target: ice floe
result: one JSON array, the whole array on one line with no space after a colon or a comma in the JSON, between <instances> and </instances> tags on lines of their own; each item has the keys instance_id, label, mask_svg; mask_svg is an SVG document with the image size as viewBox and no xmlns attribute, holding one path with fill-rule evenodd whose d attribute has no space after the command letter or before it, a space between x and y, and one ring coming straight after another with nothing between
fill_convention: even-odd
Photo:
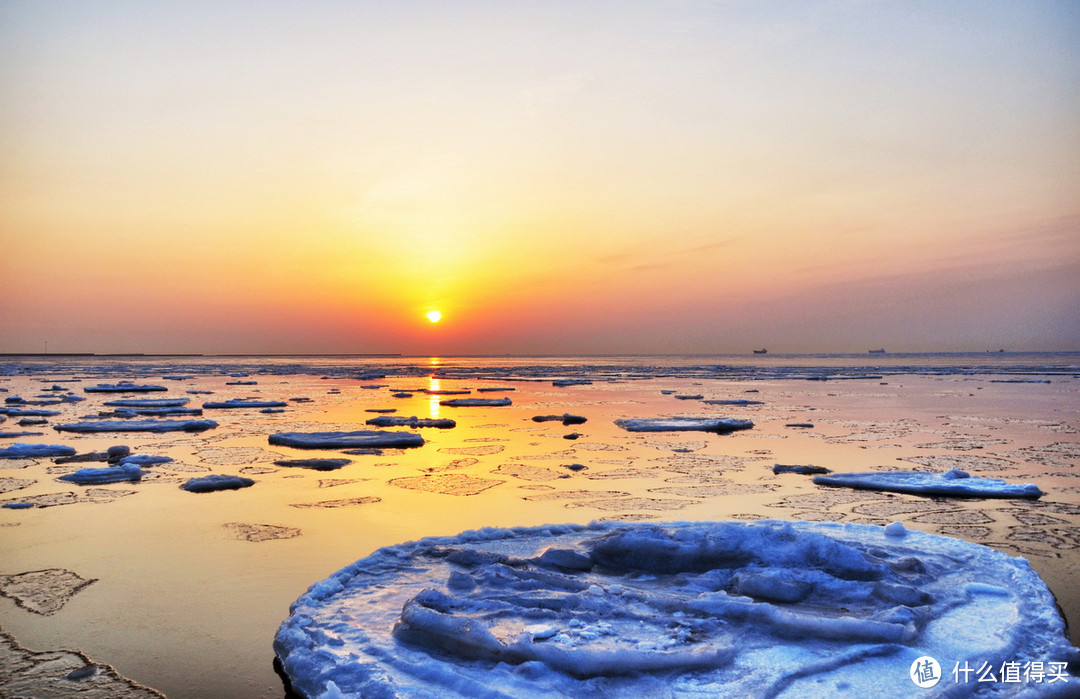
<instances>
[{"instance_id":1,"label":"ice floe","mask_svg":"<svg viewBox=\"0 0 1080 699\"><path fill-rule=\"evenodd\" d=\"M471 398L461 398L459 399L448 399L440 401L440 405L444 406L459 407L495 407L508 406L512 404L511 399L507 398L493 399Z\"/></svg>"},{"instance_id":2,"label":"ice floe","mask_svg":"<svg viewBox=\"0 0 1080 699\"><path fill-rule=\"evenodd\" d=\"M278 525L230 522L223 525L236 539L252 542L259 542L292 538L301 535L301 530L297 528Z\"/></svg>"},{"instance_id":3,"label":"ice floe","mask_svg":"<svg viewBox=\"0 0 1080 699\"><path fill-rule=\"evenodd\" d=\"M156 408L183 407L191 400L187 398L177 398L173 399L166 398L162 399L120 399L105 402L104 405L112 407L147 408Z\"/></svg>"},{"instance_id":4,"label":"ice floe","mask_svg":"<svg viewBox=\"0 0 1080 699\"><path fill-rule=\"evenodd\" d=\"M191 492L202 493L224 490L236 490L252 486L256 482L252 479L233 475L214 474L209 476L198 477L190 479L180 486L181 489Z\"/></svg>"},{"instance_id":5,"label":"ice floe","mask_svg":"<svg viewBox=\"0 0 1080 699\"><path fill-rule=\"evenodd\" d=\"M538 422L560 421L565 426L577 424L582 424L587 422L587 418L582 416L574 415L569 413L565 413L561 415L539 415L531 417L533 421Z\"/></svg>"},{"instance_id":6,"label":"ice floe","mask_svg":"<svg viewBox=\"0 0 1080 699\"><path fill-rule=\"evenodd\" d=\"M615 424L625 430L634 432L691 431L729 432L753 428L753 422L746 419L702 417L672 417L668 418L641 418L616 420Z\"/></svg>"},{"instance_id":7,"label":"ice floe","mask_svg":"<svg viewBox=\"0 0 1080 699\"><path fill-rule=\"evenodd\" d=\"M415 416L408 417L400 416L381 415L367 420L366 424L382 427L404 427L417 428L430 427L442 429L454 428L456 425L456 421L448 418L419 418Z\"/></svg>"},{"instance_id":8,"label":"ice floe","mask_svg":"<svg viewBox=\"0 0 1080 699\"><path fill-rule=\"evenodd\" d=\"M0 658L5 659L0 665L0 696L27 696L26 692L32 691L34 696L51 697L77 696L86 699L164 699L164 695L121 676L111 666L96 662L82 653L65 650L32 651L22 647L7 633L0 631Z\"/></svg>"},{"instance_id":9,"label":"ice floe","mask_svg":"<svg viewBox=\"0 0 1080 699\"><path fill-rule=\"evenodd\" d=\"M772 468L774 474L789 473L804 475L815 475L831 473L831 469L825 467L813 465L789 465L776 463Z\"/></svg>"},{"instance_id":10,"label":"ice floe","mask_svg":"<svg viewBox=\"0 0 1080 699\"><path fill-rule=\"evenodd\" d=\"M203 410L198 408L174 407L140 407L126 408L115 408L114 415L118 417L130 418L138 416L199 416L203 414Z\"/></svg>"},{"instance_id":11,"label":"ice floe","mask_svg":"<svg viewBox=\"0 0 1080 699\"><path fill-rule=\"evenodd\" d=\"M85 392L95 393L100 392L104 393L143 392L153 392L168 391L167 387L157 385L143 384L141 385L126 381L122 381L115 384L102 384L84 387Z\"/></svg>"},{"instance_id":12,"label":"ice floe","mask_svg":"<svg viewBox=\"0 0 1080 699\"><path fill-rule=\"evenodd\" d=\"M321 471L337 470L352 463L352 459L340 458L313 458L311 459L286 459L274 461L274 464L278 466L304 468Z\"/></svg>"},{"instance_id":13,"label":"ice floe","mask_svg":"<svg viewBox=\"0 0 1080 699\"><path fill-rule=\"evenodd\" d=\"M424 445L424 439L418 434L406 432L391 432L375 430L355 431L295 432L271 434L268 439L270 444L300 448L323 449L381 448L418 447Z\"/></svg>"},{"instance_id":14,"label":"ice floe","mask_svg":"<svg viewBox=\"0 0 1080 699\"><path fill-rule=\"evenodd\" d=\"M127 481L131 482L140 480L145 473L137 463L122 463L114 466L99 468L84 468L72 473L60 476L57 480L75 483L79 485L97 485Z\"/></svg>"},{"instance_id":15,"label":"ice floe","mask_svg":"<svg viewBox=\"0 0 1080 699\"><path fill-rule=\"evenodd\" d=\"M8 447L0 449L0 459L32 458L39 457L61 457L74 455L77 451L70 446L58 445L15 443Z\"/></svg>"},{"instance_id":16,"label":"ice floe","mask_svg":"<svg viewBox=\"0 0 1080 699\"><path fill-rule=\"evenodd\" d=\"M0 595L13 599L17 605L33 613L46 616L54 614L65 606L74 595L98 580L84 578L72 571L58 568L52 568L10 575L0 575Z\"/></svg>"},{"instance_id":17,"label":"ice floe","mask_svg":"<svg viewBox=\"0 0 1080 699\"><path fill-rule=\"evenodd\" d=\"M212 420L99 420L55 425L53 430L83 433L112 432L165 432L174 431L199 432L217 427L218 423Z\"/></svg>"},{"instance_id":18,"label":"ice floe","mask_svg":"<svg viewBox=\"0 0 1080 699\"><path fill-rule=\"evenodd\" d=\"M899 492L930 496L943 496L985 498L1019 498L1036 499L1045 494L1034 484L1017 484L998 479L973 477L965 471L954 469L941 474L922 472L890 472L836 473L829 475L814 476L813 482L822 485Z\"/></svg>"},{"instance_id":19,"label":"ice floe","mask_svg":"<svg viewBox=\"0 0 1080 699\"><path fill-rule=\"evenodd\" d=\"M201 405L205 409L227 409L250 408L279 408L288 406L286 401L266 400L231 399L226 401L217 401L205 402Z\"/></svg>"},{"instance_id":20,"label":"ice floe","mask_svg":"<svg viewBox=\"0 0 1080 699\"><path fill-rule=\"evenodd\" d=\"M1068 696L1080 679L1066 670L1080 659L1049 590L1027 562L976 544L905 529L851 524L763 521L676 523L656 525L606 523L470 531L455 537L436 537L385 548L315 584L294 603L273 644L293 688L304 696L633 697L821 697L844 696L906 697L920 691L909 674L925 656L942 661L936 672L942 687L964 696L981 687L973 674L950 677L952 668L1038 663L1060 681L1025 685L1026 696Z\"/></svg>"}]
</instances>

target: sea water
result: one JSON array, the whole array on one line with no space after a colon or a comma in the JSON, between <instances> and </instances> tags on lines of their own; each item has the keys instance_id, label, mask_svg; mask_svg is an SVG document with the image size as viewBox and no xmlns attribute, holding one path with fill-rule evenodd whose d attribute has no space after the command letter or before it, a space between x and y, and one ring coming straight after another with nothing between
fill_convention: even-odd
<instances>
[{"instance_id":1,"label":"sea water","mask_svg":"<svg viewBox=\"0 0 1080 699\"><path fill-rule=\"evenodd\" d=\"M36 408L58 411L44 426L18 426L18 416L9 416L0 430L44 433L0 441L70 445L83 453L125 444L138 454L169 456L175 461L149 467L140 482L83 487L56 478L91 464L55 464L48 458L0 460L0 501L49 505L0 510L0 576L60 568L93 580L49 615L36 614L0 597L0 626L30 649L75 648L172 697L280 697L283 686L272 670L272 637L294 601L308 586L384 545L482 527L620 521L789 519L889 524L960 538L1028 558L1055 593L1075 633L1080 605L1073 582L1080 573L1080 353L989 354L550 357L10 357L0 370L0 402L18 395ZM124 380L167 387L147 397L189 397L188 407L237 398L285 401L284 413L206 409L201 417L219 424L205 432L70 434L52 428L112 410L104 402L134 395L86 393L85 387ZM964 469L973 475L1036 483L1047 495L1038 500L955 500L824 487L798 474L772 474L776 463L816 465L839 471ZM268 436L280 432L373 429L364 423L379 414L454 419L455 428L387 428L421 433L424 446L349 457L354 462L331 472L276 465L275 460L343 456L338 450L301 450L269 444ZM727 417L754 421L754 428L725 435L696 432L630 433L617 427L615 420L673 416ZM212 474L241 475L256 481L249 489L197 494L179 489L189 478ZM509 397L511 406L451 407L441 403L466 389L469 397ZM585 423L535 422L532 417L567 413L587 418ZM42 405L69 394L86 400ZM557 380L592 381L557 387Z\"/></svg>"}]
</instances>

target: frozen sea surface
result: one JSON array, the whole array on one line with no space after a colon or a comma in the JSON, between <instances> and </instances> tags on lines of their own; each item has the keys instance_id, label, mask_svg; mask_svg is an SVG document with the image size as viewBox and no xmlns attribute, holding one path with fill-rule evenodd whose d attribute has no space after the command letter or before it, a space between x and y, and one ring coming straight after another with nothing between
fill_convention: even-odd
<instances>
[{"instance_id":1,"label":"frozen sea surface","mask_svg":"<svg viewBox=\"0 0 1080 699\"><path fill-rule=\"evenodd\" d=\"M1041 662L1061 673L1080 658L1080 652L1069 643L1052 595L1027 562L975 544L890 526L770 521L571 525L514 529L484 529L384 548L316 584L295 603L275 638L275 649L294 688L305 696L490 697L701 697L907 697L917 688L906 679L915 661L926 656L968 663ZM1068 696L1066 681L1039 687L1030 696Z\"/></svg>"},{"instance_id":2,"label":"frozen sea surface","mask_svg":"<svg viewBox=\"0 0 1080 699\"><path fill-rule=\"evenodd\" d=\"M0 363L1 394L25 399L0 408L0 427L14 433L25 409L48 409L35 441L76 450L74 458L20 453L0 461L0 578L19 581L18 599L54 598L58 588L38 573L61 569L95 583L64 592L65 605L45 618L0 593L0 626L28 650L74 648L175 699L281 699L283 685L271 666L271 644L294 599L313 582L386 545L481 528L623 522L791 520L886 525L892 522L1025 557L1056 595L1078 643L1080 531L1080 355L994 355L888 355L833 357L531 357L527 358L43 357ZM966 471L974 477L1035 484L1046 494L1036 499L963 498L826 487L798 474L772 472L774 464L813 464L837 472L873 473ZM194 395L287 402L281 414L238 409L214 412L217 428L203 431L70 432L61 428L71 423L159 427L159 420L117 420L115 399L191 400ZM417 429L416 447L349 448L313 441L300 446L270 443L269 435L370 432L372 412L390 410L425 421L455 419L454 429ZM82 486L58 480L62 475L120 460L119 442L136 454L173 459L145 466L141 480ZM753 421L754 428L724 434L699 431L629 432L615 420L661 420L688 415ZM255 480L255 487L197 495L178 486L213 473ZM737 595L769 593L797 599L806 586L772 577L758 585L744 575ZM480 396L512 388L513 405L454 408L439 401L467 391ZM170 390L144 395L81 391L82 385L165 385ZM578 576L583 555L568 546L543 559ZM334 472L278 465L277 461L340 459L354 459ZM561 628L541 621L530 633L555 640ZM459 598L471 582L460 575L442 594ZM943 682L951 687L958 657L943 657ZM562 415L586 418L572 427L532 417ZM239 395L232 383L238 375L257 381ZM913 688L903 667L898 690ZM997 382L1003 378L1039 378L1040 382ZM81 403L66 402L75 391L87 398ZM651 694L666 697L662 683Z\"/></svg>"}]
</instances>

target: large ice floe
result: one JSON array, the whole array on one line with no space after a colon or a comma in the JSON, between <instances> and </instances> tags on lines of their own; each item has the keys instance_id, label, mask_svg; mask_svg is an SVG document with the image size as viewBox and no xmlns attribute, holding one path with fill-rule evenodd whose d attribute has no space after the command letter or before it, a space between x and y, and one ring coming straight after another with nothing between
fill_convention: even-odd
<instances>
[{"instance_id":1,"label":"large ice floe","mask_svg":"<svg viewBox=\"0 0 1080 699\"><path fill-rule=\"evenodd\" d=\"M432 427L442 429L448 429L456 427L456 421L448 418L419 418L415 416L405 417L401 416L382 415L366 420L366 424L382 427L406 427L415 428Z\"/></svg>"},{"instance_id":2,"label":"large ice floe","mask_svg":"<svg viewBox=\"0 0 1080 699\"><path fill-rule=\"evenodd\" d=\"M294 432L272 434L267 438L270 444L299 448L328 449L418 447L424 444L424 438L416 433L373 430L362 430L358 431Z\"/></svg>"},{"instance_id":3,"label":"large ice floe","mask_svg":"<svg viewBox=\"0 0 1080 699\"><path fill-rule=\"evenodd\" d=\"M435 537L384 548L315 584L295 602L275 638L274 648L293 689L309 699L339 697L788 697L1032 696L1075 696L1080 677L1068 674L1067 664L1080 662L1080 652L1068 643L1064 622L1047 587L1025 561L973 543L909 530L901 526L769 521L650 524L603 523L470 531L454 537ZM1013 676L1038 665L1041 679L1012 683ZM978 682L977 670L1002 675L999 683ZM931 693L915 683L936 683Z\"/></svg>"},{"instance_id":4,"label":"large ice floe","mask_svg":"<svg viewBox=\"0 0 1080 699\"><path fill-rule=\"evenodd\" d=\"M923 472L885 472L843 473L815 476L812 482L821 485L899 492L921 495L984 498L1015 498L1038 499L1044 494L1034 483L1025 484L1013 483L998 479L974 477L962 470L953 469L942 474Z\"/></svg>"},{"instance_id":5,"label":"large ice floe","mask_svg":"<svg viewBox=\"0 0 1080 699\"><path fill-rule=\"evenodd\" d=\"M753 422L746 419L702 417L669 417L667 418L648 418L620 419L615 421L616 425L627 431L636 432L686 431L729 432L753 428Z\"/></svg>"},{"instance_id":6,"label":"large ice floe","mask_svg":"<svg viewBox=\"0 0 1080 699\"><path fill-rule=\"evenodd\" d=\"M57 480L75 483L81 485L97 485L127 481L139 481L144 474L138 463L121 463L117 465L100 468L86 468L77 470L76 472L59 476Z\"/></svg>"},{"instance_id":7,"label":"large ice floe","mask_svg":"<svg viewBox=\"0 0 1080 699\"><path fill-rule=\"evenodd\" d=\"M145 408L158 408L181 407L186 406L190 399L186 398L173 398L151 399L119 399L105 402L104 405L112 407Z\"/></svg>"},{"instance_id":8,"label":"large ice floe","mask_svg":"<svg viewBox=\"0 0 1080 699\"><path fill-rule=\"evenodd\" d=\"M169 390L165 386L144 384L136 384L132 382L122 381L115 384L102 384L84 387L84 392L99 393L161 392Z\"/></svg>"},{"instance_id":9,"label":"large ice floe","mask_svg":"<svg viewBox=\"0 0 1080 699\"><path fill-rule=\"evenodd\" d=\"M164 432L175 431L198 432L217 427L218 423L212 420L96 420L55 425L54 430L83 433L114 432Z\"/></svg>"},{"instance_id":10,"label":"large ice floe","mask_svg":"<svg viewBox=\"0 0 1080 699\"><path fill-rule=\"evenodd\" d=\"M62 445L30 444L25 443L16 443L4 448L0 448L0 459L32 458L41 457L61 457L74 455L76 451L73 447Z\"/></svg>"},{"instance_id":11,"label":"large ice floe","mask_svg":"<svg viewBox=\"0 0 1080 699\"><path fill-rule=\"evenodd\" d=\"M205 409L229 409L252 408L268 408L285 407L289 404L283 401L269 400L239 399L230 399L225 401L218 401L204 402L201 406Z\"/></svg>"}]
</instances>

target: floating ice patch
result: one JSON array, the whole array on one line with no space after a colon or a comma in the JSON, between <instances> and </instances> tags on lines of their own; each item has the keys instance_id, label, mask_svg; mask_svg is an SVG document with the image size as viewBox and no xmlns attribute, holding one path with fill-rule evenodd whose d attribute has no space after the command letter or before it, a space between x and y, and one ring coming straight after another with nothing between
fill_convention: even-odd
<instances>
[{"instance_id":1,"label":"floating ice patch","mask_svg":"<svg viewBox=\"0 0 1080 699\"><path fill-rule=\"evenodd\" d=\"M669 418L654 418L622 419L616 420L615 424L625 430L633 432L694 431L729 432L752 428L753 422L748 420L729 418L695 417L673 417Z\"/></svg>"},{"instance_id":2,"label":"floating ice patch","mask_svg":"<svg viewBox=\"0 0 1080 699\"><path fill-rule=\"evenodd\" d=\"M54 426L54 430L83 433L112 432L162 432L175 431L198 432L217 427L218 423L212 420L100 420L63 424Z\"/></svg>"},{"instance_id":3,"label":"floating ice patch","mask_svg":"<svg viewBox=\"0 0 1080 699\"><path fill-rule=\"evenodd\" d=\"M127 481L139 481L144 474L138 464L128 463L101 468L89 468L81 469L73 473L60 476L57 480L84 485L97 485Z\"/></svg>"},{"instance_id":4,"label":"floating ice patch","mask_svg":"<svg viewBox=\"0 0 1080 699\"><path fill-rule=\"evenodd\" d=\"M190 492L201 493L224 490L234 490L253 486L255 481L249 478L231 475L214 474L190 479L179 487Z\"/></svg>"},{"instance_id":5,"label":"floating ice patch","mask_svg":"<svg viewBox=\"0 0 1080 699\"><path fill-rule=\"evenodd\" d=\"M449 399L440 401L440 405L454 407L497 407L508 406L512 404L511 399L507 398L492 399L474 398L464 398L460 399Z\"/></svg>"},{"instance_id":6,"label":"floating ice patch","mask_svg":"<svg viewBox=\"0 0 1080 699\"><path fill-rule=\"evenodd\" d=\"M205 409L229 409L252 408L275 408L284 407L288 405L286 401L270 401L258 400L236 399L232 399L225 401L218 401L204 402L202 406Z\"/></svg>"},{"instance_id":7,"label":"floating ice patch","mask_svg":"<svg viewBox=\"0 0 1080 699\"><path fill-rule=\"evenodd\" d=\"M10 417L51 417L61 414L57 411L42 409L6 409L5 414Z\"/></svg>"},{"instance_id":8,"label":"floating ice patch","mask_svg":"<svg viewBox=\"0 0 1080 699\"><path fill-rule=\"evenodd\" d=\"M8 447L0 449L0 459L34 458L37 457L57 457L70 456L75 454L76 450L72 447L61 445L30 444L22 443L15 443Z\"/></svg>"},{"instance_id":9,"label":"floating ice patch","mask_svg":"<svg viewBox=\"0 0 1080 699\"><path fill-rule=\"evenodd\" d=\"M301 448L324 449L380 448L393 448L418 447L424 445L424 439L419 434L404 432L390 432L374 430L360 431L296 432L271 434L268 439L270 444Z\"/></svg>"},{"instance_id":10,"label":"floating ice patch","mask_svg":"<svg viewBox=\"0 0 1080 699\"><path fill-rule=\"evenodd\" d=\"M813 482L820 485L847 487L851 488L900 492L922 495L985 498L1023 498L1036 499L1045 494L1034 484L1016 484L997 479L971 477L967 472L955 469L942 474L919 472L889 472L839 473L814 477Z\"/></svg>"},{"instance_id":11,"label":"floating ice patch","mask_svg":"<svg viewBox=\"0 0 1080 699\"><path fill-rule=\"evenodd\" d=\"M177 398L175 399L121 399L110 401L106 401L103 405L115 407L146 408L156 408L183 407L191 400L187 398Z\"/></svg>"},{"instance_id":12,"label":"floating ice patch","mask_svg":"<svg viewBox=\"0 0 1080 699\"><path fill-rule=\"evenodd\" d=\"M560 415L543 415L533 416L532 420L536 422L561 421L564 426L576 424L581 424L587 421L586 417L574 415L567 413Z\"/></svg>"},{"instance_id":13,"label":"floating ice patch","mask_svg":"<svg viewBox=\"0 0 1080 699\"><path fill-rule=\"evenodd\" d=\"M11 575L0 575L0 595L13 599L17 605L31 612L42 615L50 615L62 609L75 594L87 586L97 581L96 579L86 579L67 569L52 568Z\"/></svg>"},{"instance_id":14,"label":"floating ice patch","mask_svg":"<svg viewBox=\"0 0 1080 699\"><path fill-rule=\"evenodd\" d=\"M538 696L669 697L830 696L907 697L920 690L908 675L917 658L936 657L943 666L1037 662L1063 673L1080 655L1069 643L1052 595L1027 562L975 544L895 527L764 521L650 525L605 523L475 531L384 548L316 584L295 602L273 645L293 688L304 696ZM1023 685L1030 696L1051 696L1079 680L1064 674L1065 682ZM954 684L945 668L941 686ZM980 687L972 677L964 695Z\"/></svg>"},{"instance_id":15,"label":"floating ice patch","mask_svg":"<svg viewBox=\"0 0 1080 699\"><path fill-rule=\"evenodd\" d=\"M156 385L141 385L130 382L120 382L116 384L100 384L96 386L88 386L83 389L86 392L150 392L167 391L167 387Z\"/></svg>"},{"instance_id":16,"label":"floating ice patch","mask_svg":"<svg viewBox=\"0 0 1080 699\"><path fill-rule=\"evenodd\" d=\"M117 463L120 465L131 464L137 465L141 467L146 467L169 463L175 461L172 457L157 455L138 454L125 456L119 459Z\"/></svg>"},{"instance_id":17,"label":"floating ice patch","mask_svg":"<svg viewBox=\"0 0 1080 699\"><path fill-rule=\"evenodd\" d=\"M230 522L223 525L235 538L251 542L259 542L298 537L301 533L301 529L277 525Z\"/></svg>"},{"instance_id":18,"label":"floating ice patch","mask_svg":"<svg viewBox=\"0 0 1080 699\"><path fill-rule=\"evenodd\" d=\"M367 420L366 424L382 427L408 427L413 428L432 427L442 429L454 428L457 424L454 420L446 418L419 418L415 416L407 417L400 416L381 415Z\"/></svg>"},{"instance_id":19,"label":"floating ice patch","mask_svg":"<svg viewBox=\"0 0 1080 699\"><path fill-rule=\"evenodd\" d=\"M311 459L287 459L274 461L274 464L279 466L305 468L321 471L325 471L336 470L352 463L352 459L340 458L326 458L322 459L315 458Z\"/></svg>"},{"instance_id":20,"label":"floating ice patch","mask_svg":"<svg viewBox=\"0 0 1080 699\"><path fill-rule=\"evenodd\" d=\"M789 473L804 475L828 474L832 471L828 468L814 465L787 465L776 463L772 468L774 474Z\"/></svg>"}]
</instances>

